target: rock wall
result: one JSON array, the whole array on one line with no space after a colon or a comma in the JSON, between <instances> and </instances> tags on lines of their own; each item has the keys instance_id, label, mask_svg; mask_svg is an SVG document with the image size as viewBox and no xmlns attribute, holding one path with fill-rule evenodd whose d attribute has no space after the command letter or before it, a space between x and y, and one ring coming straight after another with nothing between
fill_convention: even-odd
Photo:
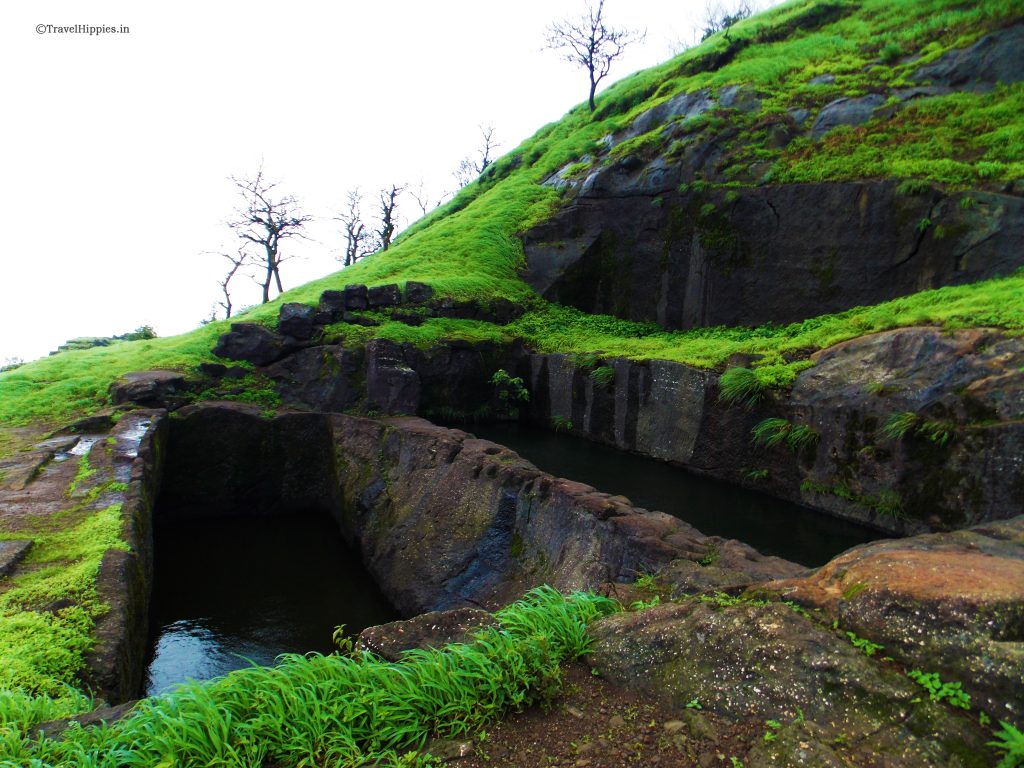
<instances>
[{"instance_id":1,"label":"rock wall","mask_svg":"<svg viewBox=\"0 0 1024 768\"><path fill-rule=\"evenodd\" d=\"M595 588L605 582L632 578L676 559L699 560L715 545L722 553L721 563L757 579L776 571L800 571L800 567L777 558L765 557L742 543L705 536L674 517L633 507L627 499L597 492L594 488L545 474L507 448L415 418L372 420L334 414L332 421L339 460L339 479L344 500L343 529L363 553L364 563L402 614L467 606L497 607L539 584L548 583L562 589Z\"/></svg>"},{"instance_id":2,"label":"rock wall","mask_svg":"<svg viewBox=\"0 0 1024 768\"><path fill-rule=\"evenodd\" d=\"M148 638L148 613L153 574L153 511L160 492L164 462L166 457L167 421L164 411L134 411L124 416L110 432L109 439L113 439L113 451L104 459L97 450L90 453L91 463L102 471L110 470L115 480L128 484L122 496L123 537L128 549L109 549L103 556L97 578L98 598L109 605L109 609L95 624L93 649L85 656L86 670L83 676L85 684L109 703L118 703L137 698L142 690Z\"/></svg>"},{"instance_id":3,"label":"rock wall","mask_svg":"<svg viewBox=\"0 0 1024 768\"><path fill-rule=\"evenodd\" d=\"M573 433L667 461L898 534L958 528L1024 513L1024 342L981 328L945 333L931 327L881 332L840 344L812 356L817 365L799 375L791 391L773 395L753 409L720 402L718 374L667 361L606 360L615 376L607 382L593 376L594 365L580 365L571 355L532 355L521 369L529 383L531 419L543 424L570 424ZM751 430L769 416L812 428L818 438L796 452L782 444L767 448L753 443ZM887 438L883 428L891 415L911 413L916 425L901 438Z\"/></svg>"},{"instance_id":4,"label":"rock wall","mask_svg":"<svg viewBox=\"0 0 1024 768\"><path fill-rule=\"evenodd\" d=\"M917 195L899 194L897 181L789 185L679 193L680 170L653 172L648 167L608 170L556 216L526 234L524 241L527 269L525 279L546 299L594 313L605 313L636 321L652 321L670 329L725 325L783 324L879 302L931 288L968 283L1013 272L1024 263L1018 244L1024 240L1024 198L982 191L948 195L934 188Z\"/></svg>"}]
</instances>

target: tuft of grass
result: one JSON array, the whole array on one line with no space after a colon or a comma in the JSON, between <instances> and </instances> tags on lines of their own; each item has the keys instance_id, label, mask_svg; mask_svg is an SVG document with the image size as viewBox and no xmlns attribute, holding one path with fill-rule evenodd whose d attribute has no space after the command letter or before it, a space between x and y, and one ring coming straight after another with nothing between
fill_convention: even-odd
<instances>
[{"instance_id":1,"label":"tuft of grass","mask_svg":"<svg viewBox=\"0 0 1024 768\"><path fill-rule=\"evenodd\" d=\"M270 762L291 765L426 765L425 758L409 758L410 751L421 750L430 734L457 738L512 710L550 699L560 684L560 662L583 655L588 646L586 627L591 620L620 609L617 602L585 592L564 596L549 587L541 587L496 614L501 628L484 628L471 643L407 652L399 663L387 663L367 653L344 655L283 655L275 667L250 667L204 683L187 683L162 696L141 701L129 716L111 726L71 729L59 740L30 738L14 723L0 731L0 761L41 766L88 765L97 768L148 766L257 766Z\"/></svg>"},{"instance_id":2,"label":"tuft of grass","mask_svg":"<svg viewBox=\"0 0 1024 768\"><path fill-rule=\"evenodd\" d=\"M593 370L590 375L592 381L595 387L605 389L614 384L615 378L615 373L614 368L608 365L603 365Z\"/></svg>"},{"instance_id":3,"label":"tuft of grass","mask_svg":"<svg viewBox=\"0 0 1024 768\"><path fill-rule=\"evenodd\" d=\"M784 444L795 453L817 444L820 439L820 435L817 430L807 425L795 425L785 419L779 418L768 418L758 423L752 430L752 443L766 447L772 447L779 444Z\"/></svg>"},{"instance_id":4,"label":"tuft of grass","mask_svg":"<svg viewBox=\"0 0 1024 768\"><path fill-rule=\"evenodd\" d=\"M886 420L882 428L881 433L884 439L893 440L901 440L909 433L917 429L921 422L921 417L916 413L909 411L892 413Z\"/></svg>"},{"instance_id":5,"label":"tuft of grass","mask_svg":"<svg viewBox=\"0 0 1024 768\"><path fill-rule=\"evenodd\" d=\"M752 408L765 398L768 388L752 369L741 367L733 367L725 371L719 378L719 400L728 404L741 404L748 408Z\"/></svg>"}]
</instances>

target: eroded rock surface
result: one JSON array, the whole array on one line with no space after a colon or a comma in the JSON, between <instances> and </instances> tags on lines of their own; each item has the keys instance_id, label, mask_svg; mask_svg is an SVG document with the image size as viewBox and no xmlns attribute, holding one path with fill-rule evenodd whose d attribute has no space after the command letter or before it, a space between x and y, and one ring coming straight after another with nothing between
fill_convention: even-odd
<instances>
[{"instance_id":1,"label":"eroded rock surface","mask_svg":"<svg viewBox=\"0 0 1024 768\"><path fill-rule=\"evenodd\" d=\"M844 629L884 646L885 652L910 667L939 672L943 680L959 681L975 703L997 717L1019 722L1024 718L1024 517L961 531L870 543L839 556L812 575L804 578L771 582L764 589L835 618Z\"/></svg>"},{"instance_id":2,"label":"eroded rock surface","mask_svg":"<svg viewBox=\"0 0 1024 768\"><path fill-rule=\"evenodd\" d=\"M638 689L683 709L695 699L703 708L736 720L811 721L833 744L842 743L845 761L837 765L942 766L988 765L982 744L985 737L971 719L939 704L921 701L921 689L898 670L878 664L834 633L824 629L781 603L724 605L694 600L599 619L589 630L594 640L587 660L603 676L618 684ZM828 755L828 748L819 740L816 752Z\"/></svg>"}]
</instances>

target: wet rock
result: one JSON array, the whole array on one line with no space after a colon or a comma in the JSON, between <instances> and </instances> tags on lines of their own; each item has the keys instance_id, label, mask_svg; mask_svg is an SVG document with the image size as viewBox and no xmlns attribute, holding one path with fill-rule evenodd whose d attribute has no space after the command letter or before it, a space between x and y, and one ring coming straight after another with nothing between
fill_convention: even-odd
<instances>
[{"instance_id":1,"label":"wet rock","mask_svg":"<svg viewBox=\"0 0 1024 768\"><path fill-rule=\"evenodd\" d=\"M474 742L465 740L432 738L422 752L444 762L452 762L475 755Z\"/></svg>"},{"instance_id":2,"label":"wet rock","mask_svg":"<svg viewBox=\"0 0 1024 768\"><path fill-rule=\"evenodd\" d=\"M200 364L198 368L200 373L205 376L214 379L218 379L224 377L227 372L227 366L219 363L211 363L205 362Z\"/></svg>"},{"instance_id":3,"label":"wet rock","mask_svg":"<svg viewBox=\"0 0 1024 768\"><path fill-rule=\"evenodd\" d=\"M411 649L440 648L449 643L471 643L475 634L485 627L499 627L498 622L490 612L473 608L460 608L452 610L429 612L404 621L393 622L364 629L356 639L356 649L369 651L389 661L398 661L404 652Z\"/></svg>"},{"instance_id":4,"label":"wet rock","mask_svg":"<svg viewBox=\"0 0 1024 768\"><path fill-rule=\"evenodd\" d=\"M1018 722L1024 719L1024 701L1021 696L1024 667L1020 657L1024 646L1024 516L1004 522L989 524L962 531L871 543L846 552L807 578L772 582L764 588L838 620L840 627L884 646L884 652L909 667L938 672L944 681L959 681L972 698L972 704L1000 718Z\"/></svg>"},{"instance_id":5,"label":"wet rock","mask_svg":"<svg viewBox=\"0 0 1024 768\"><path fill-rule=\"evenodd\" d=\"M716 106L715 100L708 90L700 90L692 93L679 94L644 112L636 118L628 131L628 135L639 135L647 132L658 126L680 118L689 119L700 115Z\"/></svg>"},{"instance_id":6,"label":"wet rock","mask_svg":"<svg viewBox=\"0 0 1024 768\"><path fill-rule=\"evenodd\" d=\"M753 582L751 577L740 572L711 565L703 566L694 561L681 559L673 561L657 574L658 581L671 589L671 593L675 597L706 592L727 592L740 590Z\"/></svg>"},{"instance_id":7,"label":"wet rock","mask_svg":"<svg viewBox=\"0 0 1024 768\"><path fill-rule=\"evenodd\" d=\"M797 768L801 766L808 768L853 768L857 766L871 764L871 754L851 756L841 754L828 743L830 739L826 732L812 723L798 722L786 724L777 729L771 729L772 737L769 741L759 740L745 757L744 764L747 768Z\"/></svg>"},{"instance_id":8,"label":"wet rock","mask_svg":"<svg viewBox=\"0 0 1024 768\"><path fill-rule=\"evenodd\" d=\"M844 97L833 101L822 108L811 128L811 135L815 138L819 138L832 129L840 125L856 126L865 123L873 117L876 110L885 103L886 97L880 94L869 94L865 96L856 98Z\"/></svg>"},{"instance_id":9,"label":"wet rock","mask_svg":"<svg viewBox=\"0 0 1024 768\"><path fill-rule=\"evenodd\" d=\"M287 303L282 305L279 312L278 329L281 333L301 341L310 339L313 334L316 310L312 307L299 303Z\"/></svg>"},{"instance_id":10,"label":"wet rock","mask_svg":"<svg viewBox=\"0 0 1024 768\"><path fill-rule=\"evenodd\" d=\"M111 725L123 719L129 715L138 702L136 699L114 706L99 707L91 711L73 717L50 721L37 725L33 730L36 735L50 739L56 739L73 724L86 728L103 724Z\"/></svg>"},{"instance_id":11,"label":"wet rock","mask_svg":"<svg viewBox=\"0 0 1024 768\"><path fill-rule=\"evenodd\" d=\"M367 289L365 285L357 284L352 284L345 286L343 293L343 309L347 311L359 311L366 310L369 306Z\"/></svg>"},{"instance_id":12,"label":"wet rock","mask_svg":"<svg viewBox=\"0 0 1024 768\"><path fill-rule=\"evenodd\" d=\"M408 281L405 285L405 301L409 303L422 303L428 301L433 297L434 291L433 287L425 283L414 281Z\"/></svg>"},{"instance_id":13,"label":"wet rock","mask_svg":"<svg viewBox=\"0 0 1024 768\"><path fill-rule=\"evenodd\" d=\"M359 349L352 350L330 345L301 350L268 367L265 374L274 381L285 405L329 412L342 411L355 405L362 395L362 373L363 352Z\"/></svg>"},{"instance_id":14,"label":"wet rock","mask_svg":"<svg viewBox=\"0 0 1024 768\"><path fill-rule=\"evenodd\" d=\"M233 323L230 331L219 338L213 353L219 357L234 360L247 361L259 366L267 365L276 361L295 348L296 344L260 325L253 323Z\"/></svg>"},{"instance_id":15,"label":"wet rock","mask_svg":"<svg viewBox=\"0 0 1024 768\"><path fill-rule=\"evenodd\" d=\"M420 380L418 374L405 363L401 347L393 342L383 339L373 339L367 344L366 351L367 356L366 393L368 403L384 415L416 414L420 403Z\"/></svg>"},{"instance_id":16,"label":"wet rock","mask_svg":"<svg viewBox=\"0 0 1024 768\"><path fill-rule=\"evenodd\" d=\"M127 373L111 384L109 389L112 402L116 405L129 402L150 406L166 404L169 398L181 394L186 388L186 379L180 372L153 370L147 371Z\"/></svg>"},{"instance_id":17,"label":"wet rock","mask_svg":"<svg viewBox=\"0 0 1024 768\"><path fill-rule=\"evenodd\" d=\"M741 112L758 112L761 108L761 98L756 89L748 85L732 85L721 89L719 93L719 103L722 108L735 109Z\"/></svg>"},{"instance_id":18,"label":"wet rock","mask_svg":"<svg viewBox=\"0 0 1024 768\"><path fill-rule=\"evenodd\" d=\"M33 544L33 540L9 540L5 541L0 541L0 579L2 579L10 574L27 553Z\"/></svg>"},{"instance_id":19,"label":"wet rock","mask_svg":"<svg viewBox=\"0 0 1024 768\"><path fill-rule=\"evenodd\" d=\"M386 307L399 306L402 302L401 292L397 284L388 284L371 288L367 292L368 305L370 309L376 309Z\"/></svg>"},{"instance_id":20,"label":"wet rock","mask_svg":"<svg viewBox=\"0 0 1024 768\"><path fill-rule=\"evenodd\" d=\"M998 83L1013 83L1024 79L1024 25L1017 24L982 37L970 48L951 51L935 61L920 68L912 75L912 79L969 91L989 91Z\"/></svg>"},{"instance_id":21,"label":"wet rock","mask_svg":"<svg viewBox=\"0 0 1024 768\"><path fill-rule=\"evenodd\" d=\"M982 744L988 735L970 719L960 717L947 707L920 700L920 689L900 672L879 665L842 639L779 603L722 605L694 600L678 604L665 604L636 613L623 613L599 620L588 628L593 642L586 661L607 679L659 698L686 713L685 703L697 697L705 710L733 720L768 719L790 722L802 717L824 730L830 739L841 737L887 758L892 766L986 765Z\"/></svg>"},{"instance_id":22,"label":"wet rock","mask_svg":"<svg viewBox=\"0 0 1024 768\"><path fill-rule=\"evenodd\" d=\"M322 318L326 320L325 324L336 321L346 309L345 302L345 292L341 290L325 290L320 297L318 307L318 313L322 313Z\"/></svg>"}]
</instances>

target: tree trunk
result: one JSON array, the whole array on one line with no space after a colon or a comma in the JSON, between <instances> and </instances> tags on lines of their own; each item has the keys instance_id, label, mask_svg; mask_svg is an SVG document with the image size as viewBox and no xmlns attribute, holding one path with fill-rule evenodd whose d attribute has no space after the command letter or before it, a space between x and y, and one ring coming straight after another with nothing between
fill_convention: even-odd
<instances>
[{"instance_id":1,"label":"tree trunk","mask_svg":"<svg viewBox=\"0 0 1024 768\"><path fill-rule=\"evenodd\" d=\"M593 78L593 72L591 72L590 86L589 97L589 108L592 113L596 110L595 97L596 87L597 83Z\"/></svg>"}]
</instances>

